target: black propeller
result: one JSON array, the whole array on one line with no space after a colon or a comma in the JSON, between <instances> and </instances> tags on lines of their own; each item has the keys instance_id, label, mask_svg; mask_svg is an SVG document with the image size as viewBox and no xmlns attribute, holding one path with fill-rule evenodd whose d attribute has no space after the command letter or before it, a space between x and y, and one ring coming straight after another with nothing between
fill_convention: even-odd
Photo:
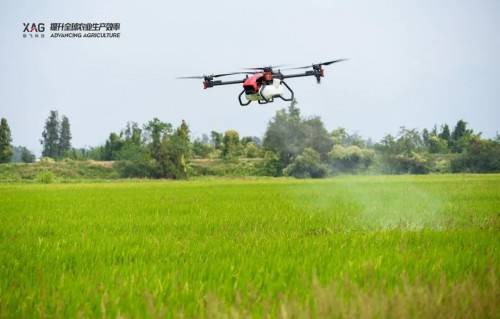
<instances>
[{"instance_id":1,"label":"black propeller","mask_svg":"<svg viewBox=\"0 0 500 319\"><path fill-rule=\"evenodd\" d=\"M271 71L275 68L279 68L288 65L273 65L275 66L269 65L271 66L258 67L254 67L244 68L242 69L251 70L257 70L257 71L261 70L266 72L267 71Z\"/></svg>"},{"instance_id":2,"label":"black propeller","mask_svg":"<svg viewBox=\"0 0 500 319\"><path fill-rule=\"evenodd\" d=\"M241 74L250 74L250 72L234 72L230 73L226 73L216 74L197 76L193 76L177 77L177 79L204 79L206 80L221 77L232 75Z\"/></svg>"},{"instance_id":3,"label":"black propeller","mask_svg":"<svg viewBox=\"0 0 500 319\"><path fill-rule=\"evenodd\" d=\"M304 69L312 68L313 73L316 79L318 84L321 82L321 77L325 76L324 75L323 66L327 66L336 63L348 60L346 59L339 59L335 60L314 64L307 66L297 67L285 69L285 70Z\"/></svg>"},{"instance_id":4,"label":"black propeller","mask_svg":"<svg viewBox=\"0 0 500 319\"><path fill-rule=\"evenodd\" d=\"M303 69L312 68L314 69L316 67L327 66L336 63L348 60L349 59L336 59L338 60L333 60L331 61L314 64L306 66L296 67L284 69L286 70Z\"/></svg>"}]
</instances>

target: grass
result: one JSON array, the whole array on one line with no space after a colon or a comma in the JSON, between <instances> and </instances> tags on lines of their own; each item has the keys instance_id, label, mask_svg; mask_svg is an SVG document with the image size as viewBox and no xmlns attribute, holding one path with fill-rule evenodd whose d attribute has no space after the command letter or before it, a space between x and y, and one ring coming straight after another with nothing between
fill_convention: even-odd
<instances>
[{"instance_id":1,"label":"grass","mask_svg":"<svg viewBox=\"0 0 500 319\"><path fill-rule=\"evenodd\" d=\"M39 182L49 176L51 176L51 183L54 181L60 182L101 181L116 179L120 178L120 171L114 166L112 161L74 160L66 159L61 161L45 160L30 164L22 163L12 163L0 165L0 183L15 182ZM191 175L196 176L253 176L262 175L261 168L262 159L257 158L253 159L240 158L240 159L229 161L218 159L195 159L191 161Z\"/></svg>"},{"instance_id":2,"label":"grass","mask_svg":"<svg viewBox=\"0 0 500 319\"><path fill-rule=\"evenodd\" d=\"M181 182L166 181L60 184L0 184L0 317L100 317L104 318L127 317L258 317L302 318L307 317L459 317L498 318L500 255L499 249L500 175L433 175L427 176L401 176L341 177L323 180L259 179L212 179Z\"/></svg>"},{"instance_id":3,"label":"grass","mask_svg":"<svg viewBox=\"0 0 500 319\"><path fill-rule=\"evenodd\" d=\"M52 179L63 182L67 181L90 180L104 180L115 179L119 177L118 173L112 166L112 162L85 161L65 160L60 161L41 161L29 164L23 163L13 163L0 165L0 182L31 182L38 181L45 178L48 174L52 175Z\"/></svg>"}]
</instances>

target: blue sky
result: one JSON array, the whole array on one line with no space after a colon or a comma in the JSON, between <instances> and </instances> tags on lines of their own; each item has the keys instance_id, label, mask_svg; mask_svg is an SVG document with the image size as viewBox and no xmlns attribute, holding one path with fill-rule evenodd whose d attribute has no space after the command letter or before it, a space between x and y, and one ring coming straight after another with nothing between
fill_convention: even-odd
<instances>
[{"instance_id":1,"label":"blue sky","mask_svg":"<svg viewBox=\"0 0 500 319\"><path fill-rule=\"evenodd\" d=\"M445 122L454 123L462 117L476 130L493 137L500 128L500 2L496 0L467 1L463 0L361 1L277 1L261 3L237 1L69 1L52 0L44 1L2 0L0 6L0 116L8 119L16 145L24 145L37 152L44 121L52 108L69 117L72 125L73 145L79 147L103 143L110 131L118 131L129 121L144 122L155 117L176 125L185 118L195 136L214 130L236 129L243 135L261 135L277 109L286 107L285 102L241 108L236 99L241 87L233 86L202 90L200 82L175 80L175 76L232 71L248 66L281 63L301 65L337 58L349 58L349 61L328 67L326 77L320 86L308 78L290 80L303 114L321 116L329 130L339 126L376 140L388 133L396 134L401 125L419 129ZM120 22L121 39L22 39L22 22Z\"/></svg>"}]
</instances>

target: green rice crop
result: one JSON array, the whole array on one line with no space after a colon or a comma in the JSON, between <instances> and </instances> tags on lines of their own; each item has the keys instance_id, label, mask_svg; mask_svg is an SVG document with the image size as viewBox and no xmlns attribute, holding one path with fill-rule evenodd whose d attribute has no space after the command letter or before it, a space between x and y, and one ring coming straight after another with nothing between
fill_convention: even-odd
<instances>
[{"instance_id":1,"label":"green rice crop","mask_svg":"<svg viewBox=\"0 0 500 319\"><path fill-rule=\"evenodd\" d=\"M366 317L499 317L498 277L500 269L500 175L430 175L426 176L353 176L319 180L265 179L207 179L188 181L118 181L105 183L49 184L0 184L0 318L145 317L157 318L200 317L277 317L281 318Z\"/></svg>"}]
</instances>

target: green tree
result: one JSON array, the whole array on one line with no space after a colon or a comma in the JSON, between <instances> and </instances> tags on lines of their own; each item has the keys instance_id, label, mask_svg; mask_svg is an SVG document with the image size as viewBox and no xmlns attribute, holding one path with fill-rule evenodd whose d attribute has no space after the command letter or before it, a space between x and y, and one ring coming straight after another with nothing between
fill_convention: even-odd
<instances>
[{"instance_id":1,"label":"green tree","mask_svg":"<svg viewBox=\"0 0 500 319\"><path fill-rule=\"evenodd\" d=\"M445 124L441 127L441 131L438 136L442 139L446 141L448 144L448 146L451 146L451 135L449 127L447 124Z\"/></svg>"},{"instance_id":2,"label":"green tree","mask_svg":"<svg viewBox=\"0 0 500 319\"><path fill-rule=\"evenodd\" d=\"M451 135L451 151L455 153L461 153L465 149L471 138L474 133L471 129L467 129L467 124L464 120L459 120L456 125Z\"/></svg>"},{"instance_id":3,"label":"green tree","mask_svg":"<svg viewBox=\"0 0 500 319\"><path fill-rule=\"evenodd\" d=\"M424 145L421 137L417 129L408 129L404 127L401 127L399 137L397 141L397 145L399 152L404 154L409 155L415 152L422 152L424 149Z\"/></svg>"},{"instance_id":4,"label":"green tree","mask_svg":"<svg viewBox=\"0 0 500 319\"><path fill-rule=\"evenodd\" d=\"M398 155L410 155L416 152L420 152L424 151L425 147L419 132L415 129L408 129L404 127L401 127L399 134L396 138L391 135L386 135L376 147L379 151L385 154Z\"/></svg>"},{"instance_id":5,"label":"green tree","mask_svg":"<svg viewBox=\"0 0 500 319\"><path fill-rule=\"evenodd\" d=\"M348 145L347 141L349 136L346 129L341 127L339 127L331 132L331 137L334 145L339 145L346 146Z\"/></svg>"},{"instance_id":6,"label":"green tree","mask_svg":"<svg viewBox=\"0 0 500 319\"><path fill-rule=\"evenodd\" d=\"M163 122L158 119L159 118L155 118L149 122L144 126L147 136L147 140L151 143L149 144L151 155L155 160L160 161L162 160L161 156L161 146L164 135L169 135L172 131L172 124Z\"/></svg>"},{"instance_id":7,"label":"green tree","mask_svg":"<svg viewBox=\"0 0 500 319\"><path fill-rule=\"evenodd\" d=\"M271 151L266 151L264 155L263 159L258 165L258 169L259 175L266 176L273 176L277 177L282 175L283 167L278 155L275 153Z\"/></svg>"},{"instance_id":8,"label":"green tree","mask_svg":"<svg viewBox=\"0 0 500 319\"><path fill-rule=\"evenodd\" d=\"M320 154L312 148L305 148L303 153L297 156L292 163L285 168L284 174L288 176L292 176L298 178L321 178L327 175L327 167L321 162L320 158Z\"/></svg>"},{"instance_id":9,"label":"green tree","mask_svg":"<svg viewBox=\"0 0 500 319\"><path fill-rule=\"evenodd\" d=\"M13 154L13 148L11 144L12 140L10 128L6 119L2 118L0 121L0 163L9 163Z\"/></svg>"},{"instance_id":10,"label":"green tree","mask_svg":"<svg viewBox=\"0 0 500 319\"><path fill-rule=\"evenodd\" d=\"M481 139L477 136L473 136L462 154L461 154L451 162L452 171L457 172L465 171L479 173L496 172L500 172L500 142L493 140L485 140Z\"/></svg>"},{"instance_id":11,"label":"green tree","mask_svg":"<svg viewBox=\"0 0 500 319\"><path fill-rule=\"evenodd\" d=\"M428 147L429 145L429 139L431 135L427 129L425 127L422 131L422 140L425 146Z\"/></svg>"},{"instance_id":12,"label":"green tree","mask_svg":"<svg viewBox=\"0 0 500 319\"><path fill-rule=\"evenodd\" d=\"M126 143L130 143L135 145L140 147L143 143L142 135L142 131L139 126L136 122L127 122L125 130L123 131Z\"/></svg>"},{"instance_id":13,"label":"green tree","mask_svg":"<svg viewBox=\"0 0 500 319\"><path fill-rule=\"evenodd\" d=\"M245 146L249 143L253 143L254 144L258 147L260 147L262 143L260 138L255 136L246 136L242 138L241 137L240 144L241 144L244 146Z\"/></svg>"},{"instance_id":14,"label":"green tree","mask_svg":"<svg viewBox=\"0 0 500 319\"><path fill-rule=\"evenodd\" d=\"M333 143L329 133L325 128L323 123L319 117L314 117L307 119L303 120L301 124L301 128L304 133L304 147L308 147L313 149L319 153L322 159L326 159L328 152L332 149Z\"/></svg>"},{"instance_id":15,"label":"green tree","mask_svg":"<svg viewBox=\"0 0 500 319\"><path fill-rule=\"evenodd\" d=\"M58 112L54 110L51 110L49 116L45 122L44 130L42 133L42 140L40 141L43 147L42 154L43 157L49 157L55 159L59 158L60 153L60 149L59 144L60 140L59 136L61 129L60 130L61 125L59 121Z\"/></svg>"},{"instance_id":16,"label":"green tree","mask_svg":"<svg viewBox=\"0 0 500 319\"><path fill-rule=\"evenodd\" d=\"M221 150L222 148L222 146L223 134L215 131L211 131L210 136L211 134L211 142L213 147L217 150Z\"/></svg>"},{"instance_id":17,"label":"green tree","mask_svg":"<svg viewBox=\"0 0 500 319\"><path fill-rule=\"evenodd\" d=\"M331 132L331 137L334 145L351 146L357 146L361 148L367 147L366 146L367 142L363 140L361 136L356 133L352 134L353 135L349 134L345 128L339 127Z\"/></svg>"},{"instance_id":18,"label":"green tree","mask_svg":"<svg viewBox=\"0 0 500 319\"><path fill-rule=\"evenodd\" d=\"M108 161L110 161L117 160L119 152L121 151L125 143L124 142L121 136L116 133L112 132L109 137L105 144L103 152L103 160Z\"/></svg>"},{"instance_id":19,"label":"green tree","mask_svg":"<svg viewBox=\"0 0 500 319\"><path fill-rule=\"evenodd\" d=\"M429 163L427 157L423 156L425 148L421 135L416 129L409 129L402 127L399 134L396 138L390 135L385 136L380 143L375 146L381 155L381 162L384 171L388 173L416 173L421 174L429 172Z\"/></svg>"},{"instance_id":20,"label":"green tree","mask_svg":"<svg viewBox=\"0 0 500 319\"><path fill-rule=\"evenodd\" d=\"M370 149L362 149L358 146L354 145L345 147L341 145L335 145L332 150L329 154L330 163L334 171L339 172L355 172L361 170L367 169L373 162L375 156L375 152Z\"/></svg>"},{"instance_id":21,"label":"green tree","mask_svg":"<svg viewBox=\"0 0 500 319\"><path fill-rule=\"evenodd\" d=\"M448 152L448 145L447 141L435 135L430 135L428 138L427 142L427 146L429 153L438 153L442 154Z\"/></svg>"},{"instance_id":22,"label":"green tree","mask_svg":"<svg viewBox=\"0 0 500 319\"><path fill-rule=\"evenodd\" d=\"M32 163L34 162L36 158L34 154L27 149L26 147L22 147L21 157L21 161L25 163Z\"/></svg>"},{"instance_id":23,"label":"green tree","mask_svg":"<svg viewBox=\"0 0 500 319\"><path fill-rule=\"evenodd\" d=\"M222 156L225 158L231 158L235 157L239 155L239 147L240 145L239 134L237 131L233 130L229 130L224 133L223 141Z\"/></svg>"},{"instance_id":24,"label":"green tree","mask_svg":"<svg viewBox=\"0 0 500 319\"><path fill-rule=\"evenodd\" d=\"M269 123L265 134L263 144L265 149L275 152L279 157L284 167L290 164L296 156L302 152L305 146L304 145L305 135L301 125L300 110L297 108L295 103L292 103L287 110L284 109L278 110L273 118Z\"/></svg>"},{"instance_id":25,"label":"green tree","mask_svg":"<svg viewBox=\"0 0 500 319\"><path fill-rule=\"evenodd\" d=\"M248 142L244 147L244 156L248 158L254 158L258 157L259 153L259 149L257 145L253 142Z\"/></svg>"},{"instance_id":26,"label":"green tree","mask_svg":"<svg viewBox=\"0 0 500 319\"><path fill-rule=\"evenodd\" d=\"M189 128L186 122L183 120L180 126L176 129L172 135L165 134L161 144L160 161L158 162L160 169L159 173L161 177L167 177L175 179L184 179L188 177L188 172L191 148L189 134Z\"/></svg>"},{"instance_id":27,"label":"green tree","mask_svg":"<svg viewBox=\"0 0 500 319\"><path fill-rule=\"evenodd\" d=\"M310 148L319 153L321 158L325 160L334 143L334 141L324 126L320 118L315 117L304 119L300 116L300 112L295 103L291 103L288 110L280 109L269 123L265 134L263 146L267 150L272 151L279 155L283 167L288 166L297 156L303 152L305 148Z\"/></svg>"},{"instance_id":28,"label":"green tree","mask_svg":"<svg viewBox=\"0 0 500 319\"><path fill-rule=\"evenodd\" d=\"M69 119L64 115L63 114L60 127L59 140L59 157L63 157L65 154L71 150L71 141L72 137L71 135Z\"/></svg>"},{"instance_id":29,"label":"green tree","mask_svg":"<svg viewBox=\"0 0 500 319\"><path fill-rule=\"evenodd\" d=\"M457 141L461 138L465 136L467 133L467 124L465 121L461 120L459 120L456 124L456 125L451 135L451 137L453 141Z\"/></svg>"},{"instance_id":30,"label":"green tree","mask_svg":"<svg viewBox=\"0 0 500 319\"><path fill-rule=\"evenodd\" d=\"M197 138L193 141L192 146L192 152L194 157L201 158L208 158L210 153L215 149L208 143L207 143L202 139Z\"/></svg>"}]
</instances>

